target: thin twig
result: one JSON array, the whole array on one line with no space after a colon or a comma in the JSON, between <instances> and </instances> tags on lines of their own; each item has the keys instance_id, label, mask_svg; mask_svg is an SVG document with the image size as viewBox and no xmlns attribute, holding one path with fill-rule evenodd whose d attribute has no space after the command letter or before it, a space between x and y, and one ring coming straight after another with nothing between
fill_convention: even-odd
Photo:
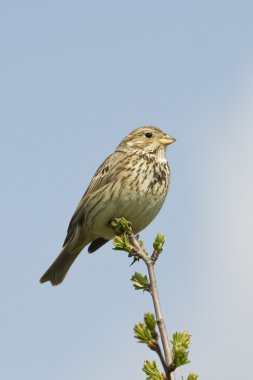
<instances>
[{"instance_id":1,"label":"thin twig","mask_svg":"<svg viewBox=\"0 0 253 380\"><path fill-rule=\"evenodd\" d=\"M164 369L165 373L167 378L169 379L170 373L169 368L168 368L164 358L164 356L160 346L158 342L157 344L156 353L157 353Z\"/></svg>"},{"instance_id":2,"label":"thin twig","mask_svg":"<svg viewBox=\"0 0 253 380\"><path fill-rule=\"evenodd\" d=\"M166 368L166 377L170 380L175 380L175 376L174 372L170 372L169 370L173 361L172 352L171 346L169 341L167 332L162 313L157 286L154 270L154 262L146 253L143 247L139 244L138 240L133 233L129 235L133 245L136 250L137 255L144 261L147 267L149 275L150 285L150 291L152 298L154 306L157 324L159 329L165 358Z\"/></svg>"}]
</instances>

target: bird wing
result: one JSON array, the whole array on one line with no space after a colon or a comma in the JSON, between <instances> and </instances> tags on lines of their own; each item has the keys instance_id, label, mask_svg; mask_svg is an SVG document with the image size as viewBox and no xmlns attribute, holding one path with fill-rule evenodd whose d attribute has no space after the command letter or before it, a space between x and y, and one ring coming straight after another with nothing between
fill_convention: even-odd
<instances>
[{"instance_id":1,"label":"bird wing","mask_svg":"<svg viewBox=\"0 0 253 380\"><path fill-rule=\"evenodd\" d=\"M86 206L90 198L94 198L97 192L101 193L100 192L105 190L108 184L112 182L115 177L115 173L118 171L113 170L113 172L110 170L112 165L115 167L121 161L119 157L122 157L122 152L115 152L107 158L98 169L95 174L90 183L86 191L80 201L70 221L69 226L67 231L67 235L63 244L63 248L75 235L75 231L77 226L83 223L85 219L86 210Z\"/></svg>"}]
</instances>

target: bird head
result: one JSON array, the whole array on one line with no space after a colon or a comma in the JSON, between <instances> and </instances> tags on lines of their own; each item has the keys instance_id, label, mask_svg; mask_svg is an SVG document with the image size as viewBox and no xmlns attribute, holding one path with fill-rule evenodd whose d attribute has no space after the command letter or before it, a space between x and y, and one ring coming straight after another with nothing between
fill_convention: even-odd
<instances>
[{"instance_id":1,"label":"bird head","mask_svg":"<svg viewBox=\"0 0 253 380\"><path fill-rule=\"evenodd\" d=\"M161 153L165 154L165 148L169 145L176 141L174 138L168 135L158 128L153 126L146 126L144 127L138 128L133 131L125 137L119 145L116 151L134 151L135 153L146 154L161 154Z\"/></svg>"}]
</instances>

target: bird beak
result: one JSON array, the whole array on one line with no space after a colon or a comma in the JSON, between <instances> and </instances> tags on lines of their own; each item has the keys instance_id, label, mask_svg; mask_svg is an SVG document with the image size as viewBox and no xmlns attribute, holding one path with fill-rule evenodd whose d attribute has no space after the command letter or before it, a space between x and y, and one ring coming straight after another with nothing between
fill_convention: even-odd
<instances>
[{"instance_id":1,"label":"bird beak","mask_svg":"<svg viewBox=\"0 0 253 380\"><path fill-rule=\"evenodd\" d=\"M160 140L159 140L161 144L166 146L171 144L176 141L174 138L168 135L163 136Z\"/></svg>"}]
</instances>

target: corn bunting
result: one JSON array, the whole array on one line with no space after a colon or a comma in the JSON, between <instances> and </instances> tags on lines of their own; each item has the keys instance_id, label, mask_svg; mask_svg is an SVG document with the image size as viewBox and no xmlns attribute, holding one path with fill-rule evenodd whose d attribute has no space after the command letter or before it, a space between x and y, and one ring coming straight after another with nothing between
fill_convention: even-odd
<instances>
[{"instance_id":1,"label":"corn bunting","mask_svg":"<svg viewBox=\"0 0 253 380\"><path fill-rule=\"evenodd\" d=\"M85 246L90 244L87 251L91 254L113 238L114 234L110 222L117 217L124 217L132 223L133 231L137 233L145 228L156 216L162 207L168 191L170 179L170 170L165 155L166 146L172 143L176 140L167 135L160 129L152 126L137 128L124 138L113 154L108 157L98 169L85 193L79 203L70 222L62 250L59 255L39 281L43 283L49 281L54 285L60 284L64 279L71 265Z\"/></svg>"}]
</instances>

